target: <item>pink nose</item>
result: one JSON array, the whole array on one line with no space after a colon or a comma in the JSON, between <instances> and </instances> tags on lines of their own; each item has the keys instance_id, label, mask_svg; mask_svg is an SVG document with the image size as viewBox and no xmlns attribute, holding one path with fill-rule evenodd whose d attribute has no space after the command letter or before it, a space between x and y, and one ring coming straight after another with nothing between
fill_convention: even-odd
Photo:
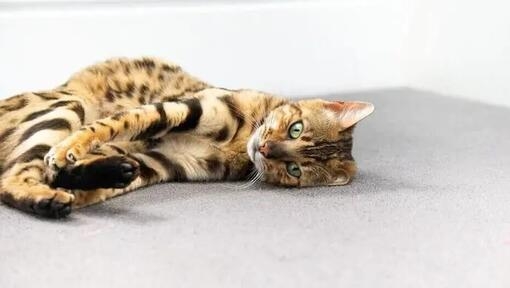
<instances>
[{"instance_id":1,"label":"pink nose","mask_svg":"<svg viewBox=\"0 0 510 288\"><path fill-rule=\"evenodd\" d=\"M267 157L270 153L270 149L268 144L267 146L267 142L263 144L264 145L259 146L259 151L263 156L267 158Z\"/></svg>"}]
</instances>

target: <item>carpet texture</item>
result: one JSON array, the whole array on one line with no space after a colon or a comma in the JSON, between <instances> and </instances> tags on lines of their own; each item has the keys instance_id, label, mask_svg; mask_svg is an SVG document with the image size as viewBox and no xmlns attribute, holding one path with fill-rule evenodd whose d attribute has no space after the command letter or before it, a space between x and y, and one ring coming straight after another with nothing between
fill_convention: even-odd
<instances>
[{"instance_id":1,"label":"carpet texture","mask_svg":"<svg viewBox=\"0 0 510 288\"><path fill-rule=\"evenodd\" d=\"M141 190L86 209L74 211L68 219L56 221L37 218L0 205L0 287L324 287L510 287L510 109L461 100L409 89L389 90L327 96L332 99L355 99L371 101L376 105L376 112L360 124L356 130L354 155L359 164L360 174L350 186L301 189L281 189L262 185L245 189L236 188L236 183L194 184L165 184Z\"/></svg>"}]
</instances>

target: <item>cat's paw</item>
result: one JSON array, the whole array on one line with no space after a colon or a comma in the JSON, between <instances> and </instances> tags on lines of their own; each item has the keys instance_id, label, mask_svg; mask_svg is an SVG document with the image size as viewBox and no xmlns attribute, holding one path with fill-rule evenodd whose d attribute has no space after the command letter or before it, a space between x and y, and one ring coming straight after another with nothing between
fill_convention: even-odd
<instances>
[{"instance_id":1,"label":"cat's paw","mask_svg":"<svg viewBox=\"0 0 510 288\"><path fill-rule=\"evenodd\" d=\"M70 214L72 209L72 204L75 198L73 194L64 191L49 189L42 189L34 188L39 191L34 191L25 198L16 200L3 198L4 201L25 211L33 213L41 216L53 218L61 218Z\"/></svg>"},{"instance_id":2,"label":"cat's paw","mask_svg":"<svg viewBox=\"0 0 510 288\"><path fill-rule=\"evenodd\" d=\"M83 141L78 139L73 135L57 145L51 148L45 156L44 161L47 166L54 170L58 170L68 165L69 164L73 164L82 159L86 156L88 152L98 145L97 143L90 143L90 141Z\"/></svg>"},{"instance_id":3,"label":"cat's paw","mask_svg":"<svg viewBox=\"0 0 510 288\"><path fill-rule=\"evenodd\" d=\"M70 214L72 209L72 203L74 200L74 195L63 191L56 190L53 194L49 194L44 197L40 197L36 198L30 206L32 207L34 213L42 216L54 218L61 218L66 216Z\"/></svg>"},{"instance_id":4,"label":"cat's paw","mask_svg":"<svg viewBox=\"0 0 510 288\"><path fill-rule=\"evenodd\" d=\"M139 174L139 164L135 161L123 156L112 156L108 157L103 157L90 160L78 161L75 165L70 165L58 171L51 185L54 187L59 187L69 189L91 190L101 188L126 188Z\"/></svg>"}]
</instances>

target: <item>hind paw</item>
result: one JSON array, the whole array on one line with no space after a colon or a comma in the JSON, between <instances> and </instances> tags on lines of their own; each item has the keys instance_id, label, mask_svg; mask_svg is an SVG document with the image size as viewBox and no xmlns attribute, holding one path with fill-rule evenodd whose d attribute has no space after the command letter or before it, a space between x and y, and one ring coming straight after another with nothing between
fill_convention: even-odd
<instances>
[{"instance_id":1,"label":"hind paw","mask_svg":"<svg viewBox=\"0 0 510 288\"><path fill-rule=\"evenodd\" d=\"M13 207L42 216L52 218L61 218L70 214L72 210L72 204L75 198L75 196L64 191L45 189L38 191L33 191L26 196L21 196L20 198L16 198L15 194L5 193L1 195L2 200Z\"/></svg>"},{"instance_id":2,"label":"hind paw","mask_svg":"<svg viewBox=\"0 0 510 288\"><path fill-rule=\"evenodd\" d=\"M34 202L32 205L33 212L39 215L47 217L56 218L61 218L66 216L70 214L72 210L72 203L74 199L73 195L66 192L57 191L54 197L50 198L44 198Z\"/></svg>"}]
</instances>

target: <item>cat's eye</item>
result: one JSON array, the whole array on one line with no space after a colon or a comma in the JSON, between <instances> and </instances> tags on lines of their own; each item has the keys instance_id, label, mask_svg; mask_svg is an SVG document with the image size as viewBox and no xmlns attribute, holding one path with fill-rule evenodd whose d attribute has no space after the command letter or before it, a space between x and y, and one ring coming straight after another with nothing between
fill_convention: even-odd
<instances>
[{"instance_id":1,"label":"cat's eye","mask_svg":"<svg viewBox=\"0 0 510 288\"><path fill-rule=\"evenodd\" d=\"M294 162L290 162L286 164L286 167L288 174L292 176L297 178L301 176L301 172L300 168L298 164Z\"/></svg>"},{"instance_id":2,"label":"cat's eye","mask_svg":"<svg viewBox=\"0 0 510 288\"><path fill-rule=\"evenodd\" d=\"M293 123L290 127L288 133L290 138L295 139L296 139L300 136L303 131L303 123L300 121Z\"/></svg>"}]
</instances>

